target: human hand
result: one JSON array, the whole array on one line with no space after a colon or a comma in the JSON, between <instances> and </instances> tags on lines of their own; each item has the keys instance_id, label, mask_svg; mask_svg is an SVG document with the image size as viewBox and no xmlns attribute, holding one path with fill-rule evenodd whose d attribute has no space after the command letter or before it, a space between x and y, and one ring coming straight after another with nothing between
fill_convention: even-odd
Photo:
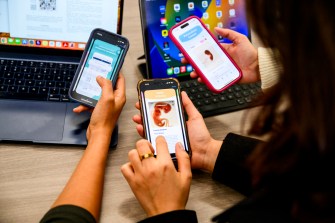
<instances>
[{"instance_id":1,"label":"human hand","mask_svg":"<svg viewBox=\"0 0 335 223\"><path fill-rule=\"evenodd\" d=\"M137 199L149 217L174 210L181 210L185 208L188 198L192 176L190 165L190 160L189 155L185 152L181 143L176 143L176 155L178 163L178 171L175 167L171 158L165 138L159 135L156 139L156 158L152 156L141 160L140 156L153 153L152 145L146 140L142 139L136 143L136 149L131 150L128 154L128 157L130 162L125 164L121 168L121 172L126 179Z\"/></svg>"},{"instance_id":2,"label":"human hand","mask_svg":"<svg viewBox=\"0 0 335 223\"><path fill-rule=\"evenodd\" d=\"M216 27L215 30L219 35L232 41L233 42L228 44L224 43L221 44L223 47L233 59L240 68L243 74L241 79L240 79L239 83L249 83L259 81L260 77L258 63L258 55L257 50L250 42L248 38L244 35L235 31L228 29L220 28ZM190 75L193 78L198 78L198 82L202 82L201 78L199 77L197 73L193 71ZM186 59L183 58L182 61L183 63L187 63Z\"/></svg>"},{"instance_id":3,"label":"human hand","mask_svg":"<svg viewBox=\"0 0 335 223\"><path fill-rule=\"evenodd\" d=\"M99 85L102 89L102 94L95 108L90 108L84 105L80 105L72 110L76 113L80 113L86 111L92 112L90 123L87 130L87 136L88 142L93 135L105 135L110 138L110 134L111 135L116 123L119 116L126 101L125 90L125 82L124 78L122 74L120 74L116 83L115 91L113 88L111 81L100 76L97 77L97 81Z\"/></svg>"},{"instance_id":4,"label":"human hand","mask_svg":"<svg viewBox=\"0 0 335 223\"><path fill-rule=\"evenodd\" d=\"M213 171L217 156L223 142L212 138L207 128L203 118L185 92L181 92L183 105L188 116L188 121L186 121L187 128L190 144L192 151L191 164L192 168L197 169L202 169L211 172ZM136 129L140 136L144 137L143 122L141 116L137 114L133 116L133 121L137 124ZM141 109L138 101L135 105L137 109Z\"/></svg>"}]
</instances>

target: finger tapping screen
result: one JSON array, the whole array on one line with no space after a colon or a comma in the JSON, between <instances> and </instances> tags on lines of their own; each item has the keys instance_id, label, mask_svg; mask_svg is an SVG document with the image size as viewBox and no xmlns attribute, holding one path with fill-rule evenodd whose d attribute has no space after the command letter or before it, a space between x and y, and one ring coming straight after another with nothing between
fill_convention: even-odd
<instances>
[{"instance_id":1,"label":"finger tapping screen","mask_svg":"<svg viewBox=\"0 0 335 223\"><path fill-rule=\"evenodd\" d=\"M223 86L229 84L234 80L239 77L239 71L230 60L223 51L218 45L212 38L212 37L197 19L193 18L182 25L177 27L173 31L173 35L177 37L178 42L182 45L192 59L197 65L200 70L205 74L207 79L211 82L214 88L219 89Z\"/></svg>"},{"instance_id":2,"label":"finger tapping screen","mask_svg":"<svg viewBox=\"0 0 335 223\"><path fill-rule=\"evenodd\" d=\"M149 128L146 128L146 133L149 141L151 141L153 146L156 152L155 143L157 136L162 135L164 136L167 142L170 153L175 153L175 146L177 142L182 143L185 149L185 133L182 127L183 123L181 112L180 102L175 89L157 89L155 90L147 90L141 93L142 95L142 99L145 99L145 115L147 116L148 124Z\"/></svg>"},{"instance_id":3,"label":"finger tapping screen","mask_svg":"<svg viewBox=\"0 0 335 223\"><path fill-rule=\"evenodd\" d=\"M176 77L180 80L190 79L189 74L193 69L191 65L181 63L181 59L183 55L170 39L168 35L168 30L174 25L187 18L192 15L199 17L221 43L231 42L214 32L214 28L219 27L228 28L243 34L250 38L250 33L245 10L245 0L157 0L141 0L142 24L144 31L145 48L149 78L159 78Z\"/></svg>"},{"instance_id":4,"label":"finger tapping screen","mask_svg":"<svg viewBox=\"0 0 335 223\"><path fill-rule=\"evenodd\" d=\"M96 77L99 75L103 77L108 79L112 79L112 75L116 75L115 72L117 66L120 61L121 56L124 49L118 46L96 39L97 40L92 41L89 51L90 52L86 59L85 64L81 71L81 76L74 90L79 94L98 100L101 94L101 89L96 81Z\"/></svg>"}]
</instances>

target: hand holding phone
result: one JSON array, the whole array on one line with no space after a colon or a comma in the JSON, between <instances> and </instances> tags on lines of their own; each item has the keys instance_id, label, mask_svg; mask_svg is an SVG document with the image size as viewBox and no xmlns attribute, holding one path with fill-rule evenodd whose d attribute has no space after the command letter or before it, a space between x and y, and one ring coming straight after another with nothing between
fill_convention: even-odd
<instances>
[{"instance_id":1,"label":"hand holding phone","mask_svg":"<svg viewBox=\"0 0 335 223\"><path fill-rule=\"evenodd\" d=\"M240 69L237 65L198 17L191 16L171 28L169 32L171 40L175 43L198 74L211 91L218 93L221 92L236 82L242 77L242 73Z\"/></svg>"},{"instance_id":2,"label":"hand holding phone","mask_svg":"<svg viewBox=\"0 0 335 223\"><path fill-rule=\"evenodd\" d=\"M102 29L94 29L91 33L78 67L76 73L69 90L69 97L74 100L94 108L101 95L101 89L96 81L96 76L102 76L107 79L111 80L114 86L123 63L126 54L129 47L129 41L124 37L107 31Z\"/></svg>"},{"instance_id":3,"label":"hand holding phone","mask_svg":"<svg viewBox=\"0 0 335 223\"><path fill-rule=\"evenodd\" d=\"M155 144L156 138L160 135L164 136L168 144L168 148L172 159L175 159L175 147L177 142L180 142L188 153L190 154L190 150L182 106L180 95L180 86L178 80L174 78L166 78L162 79L145 79L138 82L138 91L145 136L149 142L151 142L156 152Z\"/></svg>"}]
</instances>

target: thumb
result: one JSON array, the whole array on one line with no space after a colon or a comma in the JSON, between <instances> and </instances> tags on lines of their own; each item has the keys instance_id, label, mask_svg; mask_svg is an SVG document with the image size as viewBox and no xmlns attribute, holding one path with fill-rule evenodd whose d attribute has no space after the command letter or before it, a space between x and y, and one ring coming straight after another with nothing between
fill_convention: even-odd
<instances>
[{"instance_id":1,"label":"thumb","mask_svg":"<svg viewBox=\"0 0 335 223\"><path fill-rule=\"evenodd\" d=\"M104 92L105 91L111 91L113 90L112 86L112 82L109 80L101 76L98 76L97 75L96 80L98 84L101 88L102 89L102 95L104 95L103 91Z\"/></svg>"},{"instance_id":2,"label":"thumb","mask_svg":"<svg viewBox=\"0 0 335 223\"><path fill-rule=\"evenodd\" d=\"M191 165L190 158L186 151L185 151L183 146L179 141L176 145L176 156L178 164L178 172L179 172L184 176L189 177L187 176L191 175Z\"/></svg>"},{"instance_id":3,"label":"thumb","mask_svg":"<svg viewBox=\"0 0 335 223\"><path fill-rule=\"evenodd\" d=\"M221 28L215 27L215 29L214 29L217 34L221 35L221 36L230 40L234 43L238 41L241 37L242 36L244 35L242 34L241 34L233 30Z\"/></svg>"},{"instance_id":4,"label":"thumb","mask_svg":"<svg viewBox=\"0 0 335 223\"><path fill-rule=\"evenodd\" d=\"M187 92L182 92L181 95L182 95L182 99L183 105L188 116L188 120L198 118L199 116L202 117L198 110L197 109L194 105L193 103L186 93Z\"/></svg>"}]
</instances>

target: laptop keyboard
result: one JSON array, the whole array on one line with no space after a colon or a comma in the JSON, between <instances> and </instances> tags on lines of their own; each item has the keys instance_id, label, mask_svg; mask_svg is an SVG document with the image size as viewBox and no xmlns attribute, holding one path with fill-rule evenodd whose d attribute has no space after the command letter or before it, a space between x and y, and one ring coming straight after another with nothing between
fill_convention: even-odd
<instances>
[{"instance_id":1,"label":"laptop keyboard","mask_svg":"<svg viewBox=\"0 0 335 223\"><path fill-rule=\"evenodd\" d=\"M68 96L68 90L73 79L78 64L58 63L50 63L35 61L24 61L0 59L0 98L11 99L24 99L63 102L69 102L70 100Z\"/></svg>"},{"instance_id":2,"label":"laptop keyboard","mask_svg":"<svg viewBox=\"0 0 335 223\"><path fill-rule=\"evenodd\" d=\"M0 59L0 99L17 99L38 100L60 102L69 102L68 91L74 76L77 68L77 64L59 63L50 63L34 61L25 61ZM202 115L206 117L226 113L247 108L256 103L252 103L257 96L262 93L260 83L240 84L236 84L219 94L212 93L204 84L200 83L196 80L190 80L181 82L181 89L186 92Z\"/></svg>"},{"instance_id":3,"label":"laptop keyboard","mask_svg":"<svg viewBox=\"0 0 335 223\"><path fill-rule=\"evenodd\" d=\"M258 104L254 102L257 98L262 92L260 82L255 83L243 84L235 84L219 94L214 93L209 90L204 84L200 83L196 80L190 80L181 82L181 90L186 91L186 92L190 98L201 114L205 117L226 113L247 108Z\"/></svg>"}]
</instances>

